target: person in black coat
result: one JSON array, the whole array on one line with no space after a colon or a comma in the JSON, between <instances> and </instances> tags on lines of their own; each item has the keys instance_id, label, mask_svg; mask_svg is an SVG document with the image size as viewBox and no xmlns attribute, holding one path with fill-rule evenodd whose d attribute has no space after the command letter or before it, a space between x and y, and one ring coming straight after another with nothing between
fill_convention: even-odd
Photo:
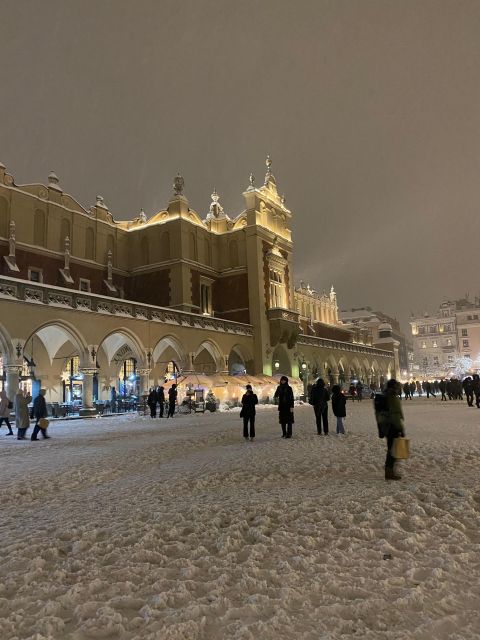
<instances>
[{"instance_id":1,"label":"person in black coat","mask_svg":"<svg viewBox=\"0 0 480 640\"><path fill-rule=\"evenodd\" d=\"M39 395L35 399L33 405L33 415L35 419L35 423L31 438L32 442L38 440L38 434L40 430L44 439L48 439L50 436L47 435L47 427L42 428L39 423L42 418L47 418L48 413L45 399L46 391L45 389L40 389Z\"/></svg>"},{"instance_id":2,"label":"person in black coat","mask_svg":"<svg viewBox=\"0 0 480 640\"><path fill-rule=\"evenodd\" d=\"M323 379L319 378L316 383L312 387L309 399L309 404L313 405L316 419L317 434L322 436L322 421L323 423L323 431L325 435L328 435L329 426L328 423L328 402L330 399L330 395L328 391L325 387L325 383Z\"/></svg>"},{"instance_id":3,"label":"person in black coat","mask_svg":"<svg viewBox=\"0 0 480 640\"><path fill-rule=\"evenodd\" d=\"M258 403L258 399L257 395L253 393L252 386L248 384L246 387L246 392L243 396L241 401L242 405L242 409L239 416L243 418L243 436L247 442L250 436L250 441L253 441L255 437L255 419L256 411L255 407ZM250 422L250 431L248 427Z\"/></svg>"},{"instance_id":4,"label":"person in black coat","mask_svg":"<svg viewBox=\"0 0 480 640\"><path fill-rule=\"evenodd\" d=\"M165 397L164 388L163 386L159 386L156 391L158 406L159 404L159 418L163 418L164 411Z\"/></svg>"},{"instance_id":5,"label":"person in black coat","mask_svg":"<svg viewBox=\"0 0 480 640\"><path fill-rule=\"evenodd\" d=\"M177 400L177 384L172 384L172 385L168 392L169 404L167 418L172 417L174 416L176 400Z\"/></svg>"},{"instance_id":6,"label":"person in black coat","mask_svg":"<svg viewBox=\"0 0 480 640\"><path fill-rule=\"evenodd\" d=\"M147 403L150 409L150 413L152 419L156 417L156 412L157 394L154 388L150 388L149 394L147 398Z\"/></svg>"},{"instance_id":7,"label":"person in black coat","mask_svg":"<svg viewBox=\"0 0 480 640\"><path fill-rule=\"evenodd\" d=\"M346 416L346 398L342 392L340 385L334 385L332 388L332 410L334 415L337 419L337 425L336 434L345 434L343 420Z\"/></svg>"},{"instance_id":8,"label":"person in black coat","mask_svg":"<svg viewBox=\"0 0 480 640\"><path fill-rule=\"evenodd\" d=\"M282 430L282 438L292 438L292 426L294 422L294 397L292 389L288 383L288 379L285 375L280 378L280 383L275 391L274 398L278 401L279 420Z\"/></svg>"}]
</instances>

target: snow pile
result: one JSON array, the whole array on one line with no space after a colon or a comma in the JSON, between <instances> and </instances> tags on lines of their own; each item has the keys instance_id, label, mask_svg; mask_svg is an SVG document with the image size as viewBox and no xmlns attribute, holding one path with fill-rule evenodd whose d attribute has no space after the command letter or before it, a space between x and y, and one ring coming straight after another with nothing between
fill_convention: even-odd
<instances>
[{"instance_id":1,"label":"snow pile","mask_svg":"<svg viewBox=\"0 0 480 640\"><path fill-rule=\"evenodd\" d=\"M256 443L243 442L239 412L179 416L172 420L127 416L52 424L52 440L30 443L0 436L0 458L3 482L1 502L0 633L1 640L51 640L105 638L133 640L262 640L379 638L413 640L480 638L480 535L480 491L479 486L480 412L455 402L443 403L418 399L406 405L408 432L413 441L413 457L403 465L404 481L387 484L383 478L384 442L377 438L370 401L348 405L347 436L317 437L310 406L296 408L293 440L281 440L276 411L258 411Z\"/></svg>"}]
</instances>

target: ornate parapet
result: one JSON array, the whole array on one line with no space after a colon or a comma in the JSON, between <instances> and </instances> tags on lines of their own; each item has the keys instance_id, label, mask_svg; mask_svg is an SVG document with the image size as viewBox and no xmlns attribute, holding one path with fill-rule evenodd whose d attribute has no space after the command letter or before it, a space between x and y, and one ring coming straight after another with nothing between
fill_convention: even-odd
<instances>
[{"instance_id":1,"label":"ornate parapet","mask_svg":"<svg viewBox=\"0 0 480 640\"><path fill-rule=\"evenodd\" d=\"M288 348L292 348L296 343L300 332L299 315L297 312L280 308L267 309L267 314L270 326L270 344L274 346L280 343L286 344Z\"/></svg>"},{"instance_id":2,"label":"ornate parapet","mask_svg":"<svg viewBox=\"0 0 480 640\"><path fill-rule=\"evenodd\" d=\"M363 354L371 356L392 358L392 352L387 350L380 349L366 345L321 338L314 336L308 336L302 334L298 336L298 344L307 346L320 347L330 349L334 349L338 351L343 351Z\"/></svg>"},{"instance_id":3,"label":"ornate parapet","mask_svg":"<svg viewBox=\"0 0 480 640\"><path fill-rule=\"evenodd\" d=\"M85 312L148 321L170 325L183 326L245 336L253 336L253 329L251 325L176 310L122 299L85 292L75 291L71 289L2 276L0 276L0 299L70 309Z\"/></svg>"}]
</instances>

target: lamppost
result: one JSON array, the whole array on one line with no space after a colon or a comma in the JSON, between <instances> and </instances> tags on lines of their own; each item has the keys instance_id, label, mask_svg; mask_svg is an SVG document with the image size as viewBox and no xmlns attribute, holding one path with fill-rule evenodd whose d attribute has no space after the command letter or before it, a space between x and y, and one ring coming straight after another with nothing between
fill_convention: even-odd
<instances>
[{"instance_id":1,"label":"lamppost","mask_svg":"<svg viewBox=\"0 0 480 640\"><path fill-rule=\"evenodd\" d=\"M303 382L304 390L304 399L305 403L307 401L308 385L308 365L303 357L301 365Z\"/></svg>"}]
</instances>

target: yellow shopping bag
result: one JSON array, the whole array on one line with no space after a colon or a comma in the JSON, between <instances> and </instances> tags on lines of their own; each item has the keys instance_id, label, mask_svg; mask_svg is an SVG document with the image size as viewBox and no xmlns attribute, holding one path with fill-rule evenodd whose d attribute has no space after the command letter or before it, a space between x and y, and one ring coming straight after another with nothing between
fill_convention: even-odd
<instances>
[{"instance_id":1,"label":"yellow shopping bag","mask_svg":"<svg viewBox=\"0 0 480 640\"><path fill-rule=\"evenodd\" d=\"M393 457L396 459L408 459L410 452L410 439L403 437L399 437L394 439L391 452Z\"/></svg>"}]
</instances>

